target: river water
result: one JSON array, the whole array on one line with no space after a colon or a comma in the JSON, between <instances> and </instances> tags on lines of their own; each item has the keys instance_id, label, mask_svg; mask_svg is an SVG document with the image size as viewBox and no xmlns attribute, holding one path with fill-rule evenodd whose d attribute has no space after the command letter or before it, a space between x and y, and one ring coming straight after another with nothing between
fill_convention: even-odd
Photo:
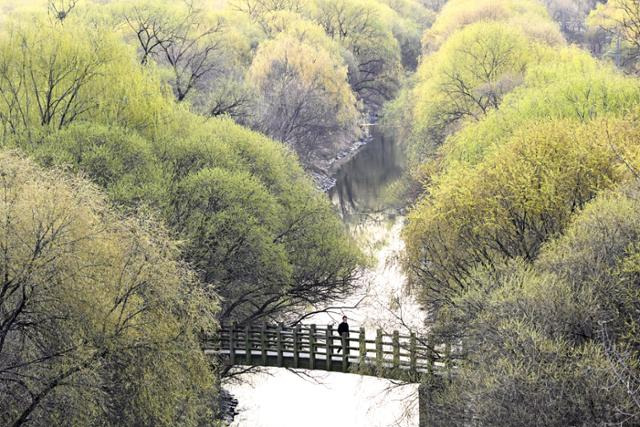
<instances>
[{"instance_id":1,"label":"river water","mask_svg":"<svg viewBox=\"0 0 640 427\"><path fill-rule=\"evenodd\" d=\"M336 184L327 193L335 205L339 208L344 220L351 224L361 222L356 216L384 210L386 206L381 194L386 186L402 175L405 167L405 157L401 148L392 138L387 137L375 127L371 131L371 142L363 146L348 162L341 166L336 175Z\"/></svg>"},{"instance_id":2,"label":"river water","mask_svg":"<svg viewBox=\"0 0 640 427\"><path fill-rule=\"evenodd\" d=\"M386 207L381 197L387 185L400 177L405 166L401 148L392 140L373 129L371 142L364 146L338 170L335 187L327 193L341 213L346 224L371 260L371 266L364 271L359 281L358 291L345 300L331 305L349 307L317 315L304 321L321 325L338 323L343 314L348 315L351 329L363 327L373 336L377 327L387 330L415 328L423 323L423 313L405 288L406 279L399 263L404 245L400 237L404 218ZM239 399L239 413L231 426L270 427L387 427L391 426L412 427L418 424L416 384L397 385L388 380L351 374L308 371L301 374L277 368L269 368L259 373L245 376L243 383L227 384L226 388Z\"/></svg>"}]
</instances>

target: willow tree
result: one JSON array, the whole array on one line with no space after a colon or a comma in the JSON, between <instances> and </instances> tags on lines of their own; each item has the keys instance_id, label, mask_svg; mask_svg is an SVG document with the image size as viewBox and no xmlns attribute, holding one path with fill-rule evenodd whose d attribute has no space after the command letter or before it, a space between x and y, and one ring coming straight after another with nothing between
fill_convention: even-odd
<instances>
[{"instance_id":1,"label":"willow tree","mask_svg":"<svg viewBox=\"0 0 640 427\"><path fill-rule=\"evenodd\" d=\"M527 66L532 60L530 46L527 38L520 30L511 28L500 23L487 23L481 22L467 27L452 36L437 53L426 58L418 71L417 82L409 101L413 104L413 128L414 136L410 149L410 159L414 166L428 155L465 122L481 120L491 111L499 107L505 95L521 84Z\"/></svg>"},{"instance_id":2,"label":"willow tree","mask_svg":"<svg viewBox=\"0 0 640 427\"><path fill-rule=\"evenodd\" d=\"M232 0L229 2L231 9L247 14L250 16L252 20L262 22L265 16L274 12L287 11L299 13L306 9L303 0Z\"/></svg>"},{"instance_id":3,"label":"willow tree","mask_svg":"<svg viewBox=\"0 0 640 427\"><path fill-rule=\"evenodd\" d=\"M222 318L243 323L270 320L297 319L310 306L321 307L333 299L348 294L355 284L360 257L354 243L348 236L325 196L316 190L297 162L294 154L277 143L225 120L212 120L197 127L187 127L189 133L177 143L165 145L160 157L165 165L170 166L169 186L170 190L166 214L173 229L185 238L185 255L200 273L203 280L216 285L223 297Z\"/></svg>"},{"instance_id":4,"label":"willow tree","mask_svg":"<svg viewBox=\"0 0 640 427\"><path fill-rule=\"evenodd\" d=\"M0 115L5 139L26 133L35 141L39 134L62 129L74 123L89 120L96 122L122 125L127 128L138 129L149 126L149 122L162 115L168 106L166 95L158 89L158 76L151 71L142 70L132 60L131 51L116 37L74 19L63 26L48 22L36 14L33 25L24 22L10 21L0 39L0 56L2 60L0 67Z\"/></svg>"},{"instance_id":5,"label":"willow tree","mask_svg":"<svg viewBox=\"0 0 640 427\"><path fill-rule=\"evenodd\" d=\"M382 12L387 18L388 23L394 36L398 43L401 54L401 62L405 71L415 71L419 62L421 51L421 39L424 31L432 25L435 20L435 12L416 0L381 0L380 3L390 8L393 12L393 14L381 7Z\"/></svg>"},{"instance_id":6,"label":"willow tree","mask_svg":"<svg viewBox=\"0 0 640 427\"><path fill-rule=\"evenodd\" d=\"M79 32L74 33L66 31L58 35L50 25L38 33L30 28L14 26L4 35L0 48L2 63L0 70L0 86L2 94L1 114L4 131L13 133L39 126L62 128L99 105L87 95L91 84L111 60L108 47L101 42L100 37L79 37Z\"/></svg>"},{"instance_id":7,"label":"willow tree","mask_svg":"<svg viewBox=\"0 0 640 427\"><path fill-rule=\"evenodd\" d=\"M2 252L0 291L0 417L3 425L49 425L63 423L119 425L125 424L198 425L211 415L211 403L214 393L212 373L200 349L199 333L214 330L215 296L211 289L193 285L196 277L179 259L179 250L162 226L149 218L123 217L113 211L89 182L54 171L45 172L29 161L2 152L0 159L2 200L0 207L3 225L0 235L0 248Z\"/></svg>"},{"instance_id":8,"label":"willow tree","mask_svg":"<svg viewBox=\"0 0 640 427\"><path fill-rule=\"evenodd\" d=\"M196 268L204 290L213 285L224 298L224 320L294 319L312 305L320 305L346 294L352 288L360 260L358 251L322 193L318 192L305 174L292 150L273 140L245 128L226 118L208 118L177 102L167 81L167 68L160 63L161 50L150 54L146 64L141 64L135 36L121 14L131 10L132 5L112 3L84 9L79 6L62 24L23 12L38 24L38 32L30 20L11 21L0 39L0 51L6 54L3 65L13 76L34 73L36 80L19 86L15 99L2 100L18 120L15 132L8 128L4 143L25 152L47 167L59 166L84 175L103 189L111 201L126 212L151 211L162 217L175 237L182 241L180 256ZM357 116L355 100L346 80L346 70L340 64L341 52L332 50L336 45L318 26L300 18L274 30L276 48L282 40L293 41L291 45L324 61L304 69L305 59L299 56L294 62L302 86L318 90L311 99L303 99L327 114L318 122L326 142L350 134ZM93 106L62 126L41 124L34 100L48 81L41 77L55 64L75 63L81 66L97 56L101 61L96 71L71 101ZM240 46L235 65L248 67L252 60L252 37L265 38L242 14L223 14L224 23L233 22L250 27L246 37L236 31L225 32L225 46ZM268 71L272 58L258 53L264 62L255 62L256 71ZM190 104L208 90L198 87L188 96ZM120 22L118 34L106 34L115 22ZM202 9L203 18L219 18L208 9ZM22 122L21 110L30 112ZM329 132L337 121L338 132ZM24 131L30 132L33 138L24 137Z\"/></svg>"},{"instance_id":9,"label":"willow tree","mask_svg":"<svg viewBox=\"0 0 640 427\"><path fill-rule=\"evenodd\" d=\"M480 121L467 123L456 133L448 137L441 151L446 154L440 160L448 167L458 162L465 164L475 164L483 159L486 154L500 149L505 141L512 137L514 133L532 121L543 120L550 117L557 119L570 119L585 123L603 117L620 118L632 113L640 97L640 89L634 81L615 71L614 67L597 61L587 53L574 47L569 47L558 50L546 51L540 63L529 66L524 76L523 83L518 89L506 95L500 108L493 111Z\"/></svg>"},{"instance_id":10,"label":"willow tree","mask_svg":"<svg viewBox=\"0 0 640 427\"><path fill-rule=\"evenodd\" d=\"M476 271L475 282L453 300L446 317L432 327L436 335L446 337L456 330L464 329L463 340L466 361L449 384L436 379L428 385L427 414L431 425L463 424L472 421L480 425L534 426L538 425L615 424L625 426L635 425L640 416L638 356L639 352L637 311L640 299L635 281L638 269L637 245L638 229L637 183L628 183L613 191L605 191L574 216L564 233L546 244L534 264L515 260L497 269ZM471 407L467 404L471 399L475 404Z\"/></svg>"},{"instance_id":11,"label":"willow tree","mask_svg":"<svg viewBox=\"0 0 640 427\"><path fill-rule=\"evenodd\" d=\"M640 57L640 6L637 1L629 0L617 0L601 4L590 14L588 21L590 27L604 30L608 35L607 40L610 44L608 49L607 56L611 57L617 64L637 74L638 70L638 60Z\"/></svg>"},{"instance_id":12,"label":"willow tree","mask_svg":"<svg viewBox=\"0 0 640 427\"><path fill-rule=\"evenodd\" d=\"M439 14L433 26L425 32L422 42L425 53L431 53L437 51L448 38L458 31L469 25L479 22L501 22L521 29L533 38L545 40L551 44L561 43L563 39L557 28L550 21L545 7L538 2L529 0L522 1L512 0L501 0L492 2L464 0L454 0L447 3Z\"/></svg>"},{"instance_id":13,"label":"willow tree","mask_svg":"<svg viewBox=\"0 0 640 427\"><path fill-rule=\"evenodd\" d=\"M256 119L258 128L273 138L289 144L307 161L315 155L341 141L349 140L355 133L355 125L358 115L355 99L347 81L347 69L341 63L338 57L326 48L328 40L321 42L326 36L320 34L320 40L310 37L306 32L293 30L279 34L272 40L262 43L251 66L250 78L261 97L261 104Z\"/></svg>"},{"instance_id":14,"label":"willow tree","mask_svg":"<svg viewBox=\"0 0 640 427\"><path fill-rule=\"evenodd\" d=\"M221 37L225 25L221 19L206 15L190 1L183 4L135 5L124 11L124 20L137 39L142 63L145 64L150 58L154 58L170 72L169 80L177 101L184 101L191 93L201 89L205 81L218 77L223 66L220 60L223 52Z\"/></svg>"},{"instance_id":15,"label":"willow tree","mask_svg":"<svg viewBox=\"0 0 640 427\"><path fill-rule=\"evenodd\" d=\"M556 25L550 19L544 6L536 2L504 0L493 2L473 2L465 0L455 0L447 3L431 27L425 31L422 41L423 47L423 57L415 75L403 93L387 107L386 119L397 129L404 129L402 138L408 141L409 164L414 175L422 175L417 166L434 155L434 150L459 129L472 122L481 121L499 107L507 95L524 83L528 68L543 62L552 63L554 52L564 46L564 40Z\"/></svg>"},{"instance_id":16,"label":"willow tree","mask_svg":"<svg viewBox=\"0 0 640 427\"><path fill-rule=\"evenodd\" d=\"M418 283L423 287L425 300L433 302L436 307L445 304L473 283L475 269L480 268L496 269L508 259L521 258L530 262L535 260L542 246L550 237L562 232L575 212L602 190L621 180L616 153L610 149L610 142L622 147L634 138L625 136L620 125L620 134L613 143L608 139L608 129L598 122L587 125L565 121L532 122L511 137L500 149L490 153L478 165L467 167L457 163L437 178L429 190L430 196L417 205L411 214L405 236L408 246L410 266Z\"/></svg>"},{"instance_id":17,"label":"willow tree","mask_svg":"<svg viewBox=\"0 0 640 427\"><path fill-rule=\"evenodd\" d=\"M415 288L431 315L430 338L458 349L458 372L448 381L433 376L425 382L427 422L434 425L515 425L636 424L638 414L637 323L630 313L636 308L639 295L628 287L636 270L634 244L636 221L633 209L638 166L637 83L583 52L537 35L535 31L503 27L508 39L518 33L521 62L516 85L481 103L484 85L462 84L491 74L485 60L505 45L491 28L531 15L548 27L546 13L526 2L469 2L451 1L428 34L435 52L424 58L414 89L403 98L413 108L413 149L427 148L429 144L444 143L430 152L418 151L416 158L425 193L411 211L404 236L407 246L407 265ZM469 49L450 64L453 43L463 40L461 53L471 40L464 37L474 32L487 43L486 49ZM451 111L464 112L444 127L433 127Z\"/></svg>"},{"instance_id":18,"label":"willow tree","mask_svg":"<svg viewBox=\"0 0 640 427\"><path fill-rule=\"evenodd\" d=\"M561 31L569 41L581 44L585 44L589 42L590 35L588 32L587 20L590 13L603 0L543 0L546 6L552 19L558 23Z\"/></svg>"},{"instance_id":19,"label":"willow tree","mask_svg":"<svg viewBox=\"0 0 640 427\"><path fill-rule=\"evenodd\" d=\"M390 27L381 14L380 6L377 2L360 0L349 1L343 0L317 0L312 11L312 19L323 27L328 36L338 41L348 50L349 54L345 59L349 69L349 81L354 91L365 104L374 107L379 107L387 100L393 97L398 88L402 72L399 43L394 37Z\"/></svg>"}]
</instances>

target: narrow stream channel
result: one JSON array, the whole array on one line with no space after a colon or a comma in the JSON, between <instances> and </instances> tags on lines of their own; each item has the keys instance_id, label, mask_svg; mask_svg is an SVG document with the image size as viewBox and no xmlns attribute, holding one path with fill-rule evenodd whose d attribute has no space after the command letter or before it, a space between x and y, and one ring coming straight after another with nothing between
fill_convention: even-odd
<instances>
[{"instance_id":1,"label":"narrow stream channel","mask_svg":"<svg viewBox=\"0 0 640 427\"><path fill-rule=\"evenodd\" d=\"M344 221L371 260L371 266L363 272L357 292L344 301L340 301L333 305L351 307L317 315L304 321L321 325L332 324L336 325L343 314L348 315L351 328L365 327L368 334L374 334L377 327L388 330L403 329L403 324L419 325L423 318L419 307L405 291L405 277L398 260L404 246L400 237L404 218L388 212L380 196L384 187L402 174L404 162L400 146L373 128L371 142L364 146L338 170L335 187L327 193L341 213ZM316 426L355 427L412 427L418 425L417 404L417 384L397 386L387 380L350 374L309 371L302 375L276 368L270 368L263 372L249 376L243 384L231 384L227 387L239 400L239 413L231 426L272 427L312 427Z\"/></svg>"},{"instance_id":2,"label":"narrow stream channel","mask_svg":"<svg viewBox=\"0 0 640 427\"><path fill-rule=\"evenodd\" d=\"M329 190L328 194L332 201L339 209L345 221L352 222L352 215L382 211L385 207L384 202L381 198L381 193L385 186L401 176L405 167L405 159L400 145L385 135L375 125L371 130L371 141L359 149L351 159L341 166L336 175L336 185Z\"/></svg>"}]
</instances>

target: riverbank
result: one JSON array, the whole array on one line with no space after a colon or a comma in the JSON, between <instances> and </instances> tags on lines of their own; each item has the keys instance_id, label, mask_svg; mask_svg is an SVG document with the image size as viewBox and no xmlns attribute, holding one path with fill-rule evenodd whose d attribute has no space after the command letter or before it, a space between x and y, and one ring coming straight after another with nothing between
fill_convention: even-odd
<instances>
[{"instance_id":1,"label":"riverbank","mask_svg":"<svg viewBox=\"0 0 640 427\"><path fill-rule=\"evenodd\" d=\"M335 156L328 158L318 158L314 160L307 167L307 172L312 178L318 188L324 192L328 192L335 187L339 170L347 163L357 156L360 150L367 146L373 139L368 125L363 131L363 136L343 149L340 149Z\"/></svg>"}]
</instances>

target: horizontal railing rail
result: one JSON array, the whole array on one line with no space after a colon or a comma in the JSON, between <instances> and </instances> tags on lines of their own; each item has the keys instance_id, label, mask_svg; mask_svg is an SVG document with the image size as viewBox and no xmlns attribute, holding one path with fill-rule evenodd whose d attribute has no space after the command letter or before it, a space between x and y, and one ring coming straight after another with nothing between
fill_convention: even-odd
<instances>
[{"instance_id":1,"label":"horizontal railing rail","mask_svg":"<svg viewBox=\"0 0 640 427\"><path fill-rule=\"evenodd\" d=\"M415 333L401 334L397 331L388 334L379 328L374 335L368 335L363 327L349 332L349 336L339 336L332 326L322 327L313 324L288 327L273 325L251 325L240 327L236 324L222 326L216 335L203 338L204 353L217 355L230 365L241 365L274 366L358 373L398 379L414 379L426 373L431 374L438 372L451 374L455 358L449 346L441 345L434 346L424 345L426 341L417 337Z\"/></svg>"}]
</instances>

